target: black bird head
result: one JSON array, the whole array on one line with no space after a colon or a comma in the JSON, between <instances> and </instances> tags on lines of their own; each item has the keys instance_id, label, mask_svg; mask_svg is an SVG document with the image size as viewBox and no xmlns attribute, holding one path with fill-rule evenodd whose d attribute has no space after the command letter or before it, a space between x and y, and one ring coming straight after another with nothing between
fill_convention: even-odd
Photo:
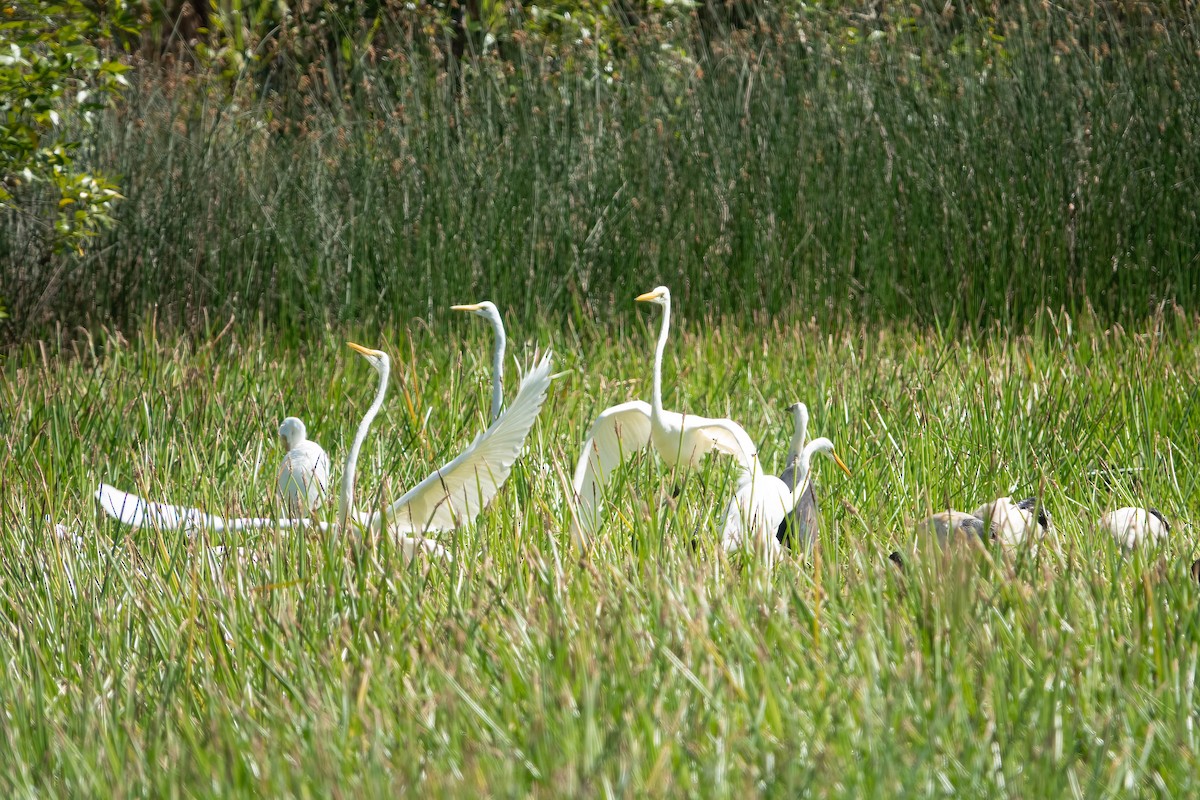
<instances>
[{"instance_id":1,"label":"black bird head","mask_svg":"<svg viewBox=\"0 0 1200 800\"><path fill-rule=\"evenodd\" d=\"M1154 507L1147 509L1150 514L1158 519L1164 527L1168 534L1170 531L1170 526L1160 511Z\"/></svg>"},{"instance_id":2,"label":"black bird head","mask_svg":"<svg viewBox=\"0 0 1200 800\"><path fill-rule=\"evenodd\" d=\"M890 561L894 563L902 572L904 568L904 561L899 551L894 551L888 555ZM1200 559L1196 562L1200 565ZM1195 573L1195 568L1193 570Z\"/></svg>"},{"instance_id":3,"label":"black bird head","mask_svg":"<svg viewBox=\"0 0 1200 800\"><path fill-rule=\"evenodd\" d=\"M1027 511L1037 510L1037 523L1041 526L1044 531L1049 530L1050 524L1050 516L1043 506L1038 506L1036 497L1028 497L1018 502L1016 508Z\"/></svg>"}]
</instances>

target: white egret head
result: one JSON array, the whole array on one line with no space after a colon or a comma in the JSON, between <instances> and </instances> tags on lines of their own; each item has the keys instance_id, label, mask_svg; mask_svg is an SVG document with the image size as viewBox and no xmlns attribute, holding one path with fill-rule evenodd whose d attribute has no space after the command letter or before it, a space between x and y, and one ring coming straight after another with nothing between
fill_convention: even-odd
<instances>
[{"instance_id":1,"label":"white egret head","mask_svg":"<svg viewBox=\"0 0 1200 800\"><path fill-rule=\"evenodd\" d=\"M805 403L801 402L797 402L788 407L788 411L792 413L796 429L807 428L809 420L809 412Z\"/></svg>"},{"instance_id":2,"label":"white egret head","mask_svg":"<svg viewBox=\"0 0 1200 800\"><path fill-rule=\"evenodd\" d=\"M852 476L851 472L835 451L833 442L829 438L823 437L818 437L810 442L805 449L811 454L821 453L832 459L843 472L848 476Z\"/></svg>"},{"instance_id":3,"label":"white egret head","mask_svg":"<svg viewBox=\"0 0 1200 800\"><path fill-rule=\"evenodd\" d=\"M484 301L475 304L459 305L452 305L451 309L457 311L472 313L487 319L494 324L499 323L501 319L500 314L496 306L491 301Z\"/></svg>"},{"instance_id":4,"label":"white egret head","mask_svg":"<svg viewBox=\"0 0 1200 800\"><path fill-rule=\"evenodd\" d=\"M385 352L378 350L374 350L352 342L346 344L365 358L377 372L382 372L390 368L390 361L389 357Z\"/></svg>"},{"instance_id":5,"label":"white egret head","mask_svg":"<svg viewBox=\"0 0 1200 800\"><path fill-rule=\"evenodd\" d=\"M659 286L654 289L635 298L635 302L651 302L660 305L666 305L670 303L670 292L668 288L664 286Z\"/></svg>"}]
</instances>

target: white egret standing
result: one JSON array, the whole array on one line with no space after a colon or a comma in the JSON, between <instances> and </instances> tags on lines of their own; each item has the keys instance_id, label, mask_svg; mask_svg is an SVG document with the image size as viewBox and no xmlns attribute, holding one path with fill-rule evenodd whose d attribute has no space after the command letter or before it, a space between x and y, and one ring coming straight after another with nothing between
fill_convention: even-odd
<instances>
[{"instance_id":1,"label":"white egret standing","mask_svg":"<svg viewBox=\"0 0 1200 800\"><path fill-rule=\"evenodd\" d=\"M669 332L671 303L669 289L661 286L634 299L638 302L652 302L663 308L654 361L651 404L637 399L611 407L601 413L591 427L574 473L573 490L576 506L571 528L572 539L583 549L587 548L599 522L600 491L614 469L634 454L651 444L668 466L696 466L710 451L715 451L733 456L744 470L751 470L757 459L757 449L745 430L733 420L708 418L664 410L662 398L662 362Z\"/></svg>"},{"instance_id":2,"label":"white egret standing","mask_svg":"<svg viewBox=\"0 0 1200 800\"><path fill-rule=\"evenodd\" d=\"M363 356L376 371L379 379L376 395L360 422L344 465L338 511L338 532L344 532L352 515L357 523L365 524L370 521L369 515L356 514L354 508L354 492L357 460L366 437L385 400L390 372L390 358L384 351L372 350L352 342L347 345ZM410 561L422 550L436 556L445 558L449 555L445 549L432 540L421 537L415 537L397 534L396 539L406 561Z\"/></svg>"},{"instance_id":3,"label":"white egret standing","mask_svg":"<svg viewBox=\"0 0 1200 800\"><path fill-rule=\"evenodd\" d=\"M493 388L490 421L494 423L499 416L503 402L503 366L506 344L506 334L502 319L496 306L491 301L485 301L469 305L451 305L452 310L468 312L482 317L490 322L495 334L495 344L493 358Z\"/></svg>"},{"instance_id":4,"label":"white egret standing","mask_svg":"<svg viewBox=\"0 0 1200 800\"><path fill-rule=\"evenodd\" d=\"M1133 549L1146 542L1157 544L1164 540L1170 531L1170 526L1161 512L1154 508L1123 507L1106 513L1098 520L1098 527L1112 536L1119 546L1128 549Z\"/></svg>"},{"instance_id":5,"label":"white egret standing","mask_svg":"<svg viewBox=\"0 0 1200 800\"><path fill-rule=\"evenodd\" d=\"M295 417L286 417L277 431L288 447L278 477L279 492L288 513L294 516L304 516L319 507L328 491L330 472L330 460L324 449L316 442L308 439L305 423Z\"/></svg>"},{"instance_id":6,"label":"white egret standing","mask_svg":"<svg viewBox=\"0 0 1200 800\"><path fill-rule=\"evenodd\" d=\"M751 468L742 471L735 496L726 509L721 539L723 548L727 553L746 548L757 551L770 565L780 552L780 543L776 537L780 527L794 508L799 495L780 478L763 473L756 458ZM850 470L835 452L833 442L824 436L812 441L801 450L798 462L798 487L811 481L812 457L820 452L830 458L849 476Z\"/></svg>"},{"instance_id":7,"label":"white egret standing","mask_svg":"<svg viewBox=\"0 0 1200 800\"><path fill-rule=\"evenodd\" d=\"M461 454L432 473L409 491L380 511L357 515L358 520L379 531L385 525L394 534L427 534L452 530L472 520L488 505L507 479L546 398L551 379L552 354L547 352L533 370L523 378L513 402L488 429L478 435ZM378 371L380 379L376 399L360 426L348 458L342 486L342 512L338 515L344 519L351 511L355 465L362 442L386 391L390 361L385 353L351 344Z\"/></svg>"},{"instance_id":8,"label":"white egret standing","mask_svg":"<svg viewBox=\"0 0 1200 800\"><path fill-rule=\"evenodd\" d=\"M776 533L776 539L784 546L792 547L803 546L807 551L817 539L819 534L819 519L815 494L815 481L801 479L808 471L808 467L800 463L809 423L809 412L804 402L797 402L787 409L793 414L794 428L784 469L779 478L793 493L800 492L796 499L794 508L780 524Z\"/></svg>"}]
</instances>

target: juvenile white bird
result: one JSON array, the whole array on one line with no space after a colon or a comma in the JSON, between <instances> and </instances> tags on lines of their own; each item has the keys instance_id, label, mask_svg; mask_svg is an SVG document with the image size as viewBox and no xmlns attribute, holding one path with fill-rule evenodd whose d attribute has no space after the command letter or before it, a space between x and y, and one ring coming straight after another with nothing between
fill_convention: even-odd
<instances>
[{"instance_id":1,"label":"juvenile white bird","mask_svg":"<svg viewBox=\"0 0 1200 800\"><path fill-rule=\"evenodd\" d=\"M279 492L289 515L303 516L320 507L328 491L330 474L330 460L325 450L316 442L308 439L305 423L295 417L286 417L277 431L288 448L282 462L278 477Z\"/></svg>"},{"instance_id":2,"label":"juvenile white bird","mask_svg":"<svg viewBox=\"0 0 1200 800\"><path fill-rule=\"evenodd\" d=\"M1146 542L1157 544L1164 540L1170 531L1170 526L1162 514L1155 508L1124 507L1106 513L1100 517L1097 527L1102 531L1110 534L1119 546L1128 549L1133 549Z\"/></svg>"},{"instance_id":3,"label":"juvenile white bird","mask_svg":"<svg viewBox=\"0 0 1200 800\"><path fill-rule=\"evenodd\" d=\"M669 289L661 286L636 298L635 302L649 302L663 307L662 318L655 354L651 403L635 400L613 406L602 412L592 425L577 464L573 481L575 506L571 528L572 540L583 549L587 548L599 524L601 491L613 470L636 453L652 445L667 466L685 465L691 467L699 464L707 454L714 451L733 456L743 470L751 470L757 459L757 448L744 429L731 419L710 418L664 410L662 398L662 361L669 332L671 303Z\"/></svg>"}]
</instances>

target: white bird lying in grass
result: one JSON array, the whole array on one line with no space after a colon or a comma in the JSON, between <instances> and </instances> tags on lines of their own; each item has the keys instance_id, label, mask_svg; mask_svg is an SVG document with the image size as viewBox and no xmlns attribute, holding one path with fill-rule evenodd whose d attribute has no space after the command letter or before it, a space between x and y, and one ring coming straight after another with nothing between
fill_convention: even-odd
<instances>
[{"instance_id":1,"label":"white bird lying in grass","mask_svg":"<svg viewBox=\"0 0 1200 800\"><path fill-rule=\"evenodd\" d=\"M330 460L325 450L316 442L308 439L305 423L295 417L286 417L278 429L288 448L280 469L278 479L279 491L287 513L293 516L303 516L320 507L328 491L330 472Z\"/></svg>"},{"instance_id":2,"label":"white bird lying in grass","mask_svg":"<svg viewBox=\"0 0 1200 800\"><path fill-rule=\"evenodd\" d=\"M1096 527L1112 536L1118 545L1126 549L1134 549L1145 543L1158 544L1166 538L1170 531L1170 526L1160 511L1154 508L1124 507L1102 514Z\"/></svg>"},{"instance_id":3,"label":"white bird lying in grass","mask_svg":"<svg viewBox=\"0 0 1200 800\"><path fill-rule=\"evenodd\" d=\"M449 531L473 520L490 502L504 483L545 400L550 381L551 356L548 352L531 372L524 377L513 404L460 454L381 511L358 512L353 509L354 476L358 455L370 426L383 404L391 362L384 352L350 344L378 371L380 379L376 397L361 423L344 467L338 519L342 528L350 521L377 531L385 528L400 539L408 556L419 550L440 550L440 546L429 540L409 541L410 535ZM226 531L273 526L285 528L306 525L308 520L257 518L226 518L198 509L148 501L102 483L95 494L105 512L119 521L135 527L152 526L167 529ZM318 521L317 526L326 531L329 524Z\"/></svg>"},{"instance_id":4,"label":"white bird lying in grass","mask_svg":"<svg viewBox=\"0 0 1200 800\"><path fill-rule=\"evenodd\" d=\"M740 475L735 496L726 509L721 537L722 547L728 554L745 548L755 552L770 565L776 560L782 548L776 534L786 518L793 510L806 485L811 481L812 457L820 452L830 458L849 476L851 472L834 450L834 443L827 437L816 438L803 448L799 457L795 491L781 478L764 474L756 457L750 469L744 469Z\"/></svg>"},{"instance_id":5,"label":"white bird lying in grass","mask_svg":"<svg viewBox=\"0 0 1200 800\"><path fill-rule=\"evenodd\" d=\"M980 506L970 514L953 510L942 511L927 518L916 524L916 533L921 534L935 534L940 545L952 544L959 535L982 542L997 542L1011 547L1019 544L1036 531L1043 534L1049 529L1049 518L1044 509L1038 508L1036 498L1030 497L1014 503L1010 497L1002 497Z\"/></svg>"},{"instance_id":6,"label":"white bird lying in grass","mask_svg":"<svg viewBox=\"0 0 1200 800\"><path fill-rule=\"evenodd\" d=\"M714 419L664 410L662 398L662 361L669 332L671 303L669 289L661 286L636 298L636 302L648 302L660 305L663 309L653 368L653 382L651 403L635 400L607 408L600 414L591 427L576 466L573 482L574 507L571 534L574 542L586 551L599 525L602 488L616 468L639 451L652 445L667 466L696 466L712 451L733 456L744 470L750 470L757 459L757 448L744 429L733 420L721 418Z\"/></svg>"},{"instance_id":7,"label":"white bird lying in grass","mask_svg":"<svg viewBox=\"0 0 1200 800\"><path fill-rule=\"evenodd\" d=\"M1049 515L1033 496L1014 503L1011 497L1002 497L979 506L972 514L954 510L939 512L917 523L914 530L917 537L935 536L940 547L962 544L984 545L994 541L1006 547L1015 547L1032 535L1043 536L1051 529ZM899 566L903 567L903 557L899 551L893 551L888 557Z\"/></svg>"},{"instance_id":8,"label":"white bird lying in grass","mask_svg":"<svg viewBox=\"0 0 1200 800\"><path fill-rule=\"evenodd\" d=\"M1043 536L1050 530L1050 519L1044 507L1040 507L1034 497L1028 497L1018 502L1014 502L1011 497L1005 496L979 506L972 514L987 525L992 540L1008 547L1014 547L1021 544L1032 535Z\"/></svg>"}]
</instances>

